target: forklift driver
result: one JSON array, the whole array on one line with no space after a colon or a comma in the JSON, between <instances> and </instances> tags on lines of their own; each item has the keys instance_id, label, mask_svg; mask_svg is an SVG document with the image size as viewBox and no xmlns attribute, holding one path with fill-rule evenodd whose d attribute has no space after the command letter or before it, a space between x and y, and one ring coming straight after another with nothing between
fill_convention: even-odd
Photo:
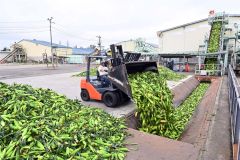
<instances>
[{"instance_id":1,"label":"forklift driver","mask_svg":"<svg viewBox=\"0 0 240 160\"><path fill-rule=\"evenodd\" d=\"M106 62L101 62L98 68L99 76L100 80L101 80L103 88L104 87L108 87L110 84L110 82L108 78L108 70Z\"/></svg>"}]
</instances>

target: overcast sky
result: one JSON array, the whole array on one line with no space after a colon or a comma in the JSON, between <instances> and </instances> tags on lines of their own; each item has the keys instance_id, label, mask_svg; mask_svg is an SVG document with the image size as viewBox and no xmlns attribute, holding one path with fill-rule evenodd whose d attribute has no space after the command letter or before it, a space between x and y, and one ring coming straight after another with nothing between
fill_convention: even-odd
<instances>
[{"instance_id":1,"label":"overcast sky","mask_svg":"<svg viewBox=\"0 0 240 160\"><path fill-rule=\"evenodd\" d=\"M97 35L101 35L103 44L106 48L109 44L131 39L135 39L139 37L143 37L149 42L158 44L156 32L163 29L205 18L207 18L209 10L214 10L220 12L224 11L233 14L240 14L240 0L164 0L81 0L0 0L0 49L22 39L36 39L49 41L49 23L46 18L53 17L54 24L53 25L53 42L57 43L61 42L61 44L66 45L68 40L70 46L88 46L91 44L97 44Z\"/></svg>"}]
</instances>

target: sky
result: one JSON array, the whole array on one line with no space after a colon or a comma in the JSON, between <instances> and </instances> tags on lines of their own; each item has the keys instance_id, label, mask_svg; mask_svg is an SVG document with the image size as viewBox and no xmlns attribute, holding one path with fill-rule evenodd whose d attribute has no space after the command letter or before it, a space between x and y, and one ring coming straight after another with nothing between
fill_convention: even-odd
<instances>
[{"instance_id":1,"label":"sky","mask_svg":"<svg viewBox=\"0 0 240 160\"><path fill-rule=\"evenodd\" d=\"M81 47L86 47L90 45L97 45L97 36L101 35L102 44L107 48L110 44L131 39L143 38L148 42L154 43L158 44L157 31L194 21L202 19L207 17L210 10L214 10L217 12L224 12L232 14L240 14L239 5L240 7L240 0L154 0L0 0L0 50L4 47L9 47L10 45L23 39L33 39L50 41L49 26L49 22L47 18L53 17L52 31L53 33L53 42L58 44Z\"/></svg>"}]
</instances>

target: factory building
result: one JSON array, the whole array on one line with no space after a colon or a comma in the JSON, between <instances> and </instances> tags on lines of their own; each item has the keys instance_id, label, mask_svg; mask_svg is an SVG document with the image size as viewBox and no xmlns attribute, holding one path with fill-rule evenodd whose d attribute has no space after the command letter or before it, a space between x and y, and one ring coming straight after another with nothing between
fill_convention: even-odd
<instances>
[{"instance_id":1,"label":"factory building","mask_svg":"<svg viewBox=\"0 0 240 160\"><path fill-rule=\"evenodd\" d=\"M35 62L45 63L46 61L50 62L51 60L52 54L56 55L58 59L59 63L85 63L86 61L86 56L93 54L97 52L95 48L74 48L66 46L59 44L52 43L52 52L51 54L51 43L46 41L38 40L34 39L32 40L26 39L25 39L13 44L11 47L11 51L4 52L0 52L0 63L23 62Z\"/></svg>"},{"instance_id":2,"label":"factory building","mask_svg":"<svg viewBox=\"0 0 240 160\"><path fill-rule=\"evenodd\" d=\"M208 23L208 18L206 18L200 20L170 28L162 30L157 32L157 34L159 45L159 52L162 53L168 53L195 52L200 51L201 47L205 45L204 41L208 39L211 27ZM240 26L236 26L236 24L240 24L240 14L232 14L228 15L228 22L229 34L233 36L235 32L236 34L236 30L240 30Z\"/></svg>"},{"instance_id":3,"label":"factory building","mask_svg":"<svg viewBox=\"0 0 240 160\"><path fill-rule=\"evenodd\" d=\"M34 40L24 39L17 43L18 46L22 47L26 55L28 60L37 61L41 61L43 58L44 53L46 56L51 57L51 44L50 42L33 39ZM54 54L61 57L64 56L71 55L72 53L72 48L62 45L53 43L52 45L53 51ZM15 45L14 43L13 47Z\"/></svg>"}]
</instances>

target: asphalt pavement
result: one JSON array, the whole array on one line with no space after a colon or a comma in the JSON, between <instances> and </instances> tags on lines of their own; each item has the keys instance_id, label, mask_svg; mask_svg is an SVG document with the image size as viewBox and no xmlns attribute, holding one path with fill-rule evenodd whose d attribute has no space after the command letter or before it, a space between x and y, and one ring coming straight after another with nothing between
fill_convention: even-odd
<instances>
[{"instance_id":1,"label":"asphalt pavement","mask_svg":"<svg viewBox=\"0 0 240 160\"><path fill-rule=\"evenodd\" d=\"M31 77L45 75L59 74L73 72L79 72L85 70L86 70L86 65L81 64L58 64L58 66L54 68L50 65L49 64L48 68L46 64L34 64L30 65L16 64L0 64L0 80L7 79L19 78L24 77Z\"/></svg>"}]
</instances>

